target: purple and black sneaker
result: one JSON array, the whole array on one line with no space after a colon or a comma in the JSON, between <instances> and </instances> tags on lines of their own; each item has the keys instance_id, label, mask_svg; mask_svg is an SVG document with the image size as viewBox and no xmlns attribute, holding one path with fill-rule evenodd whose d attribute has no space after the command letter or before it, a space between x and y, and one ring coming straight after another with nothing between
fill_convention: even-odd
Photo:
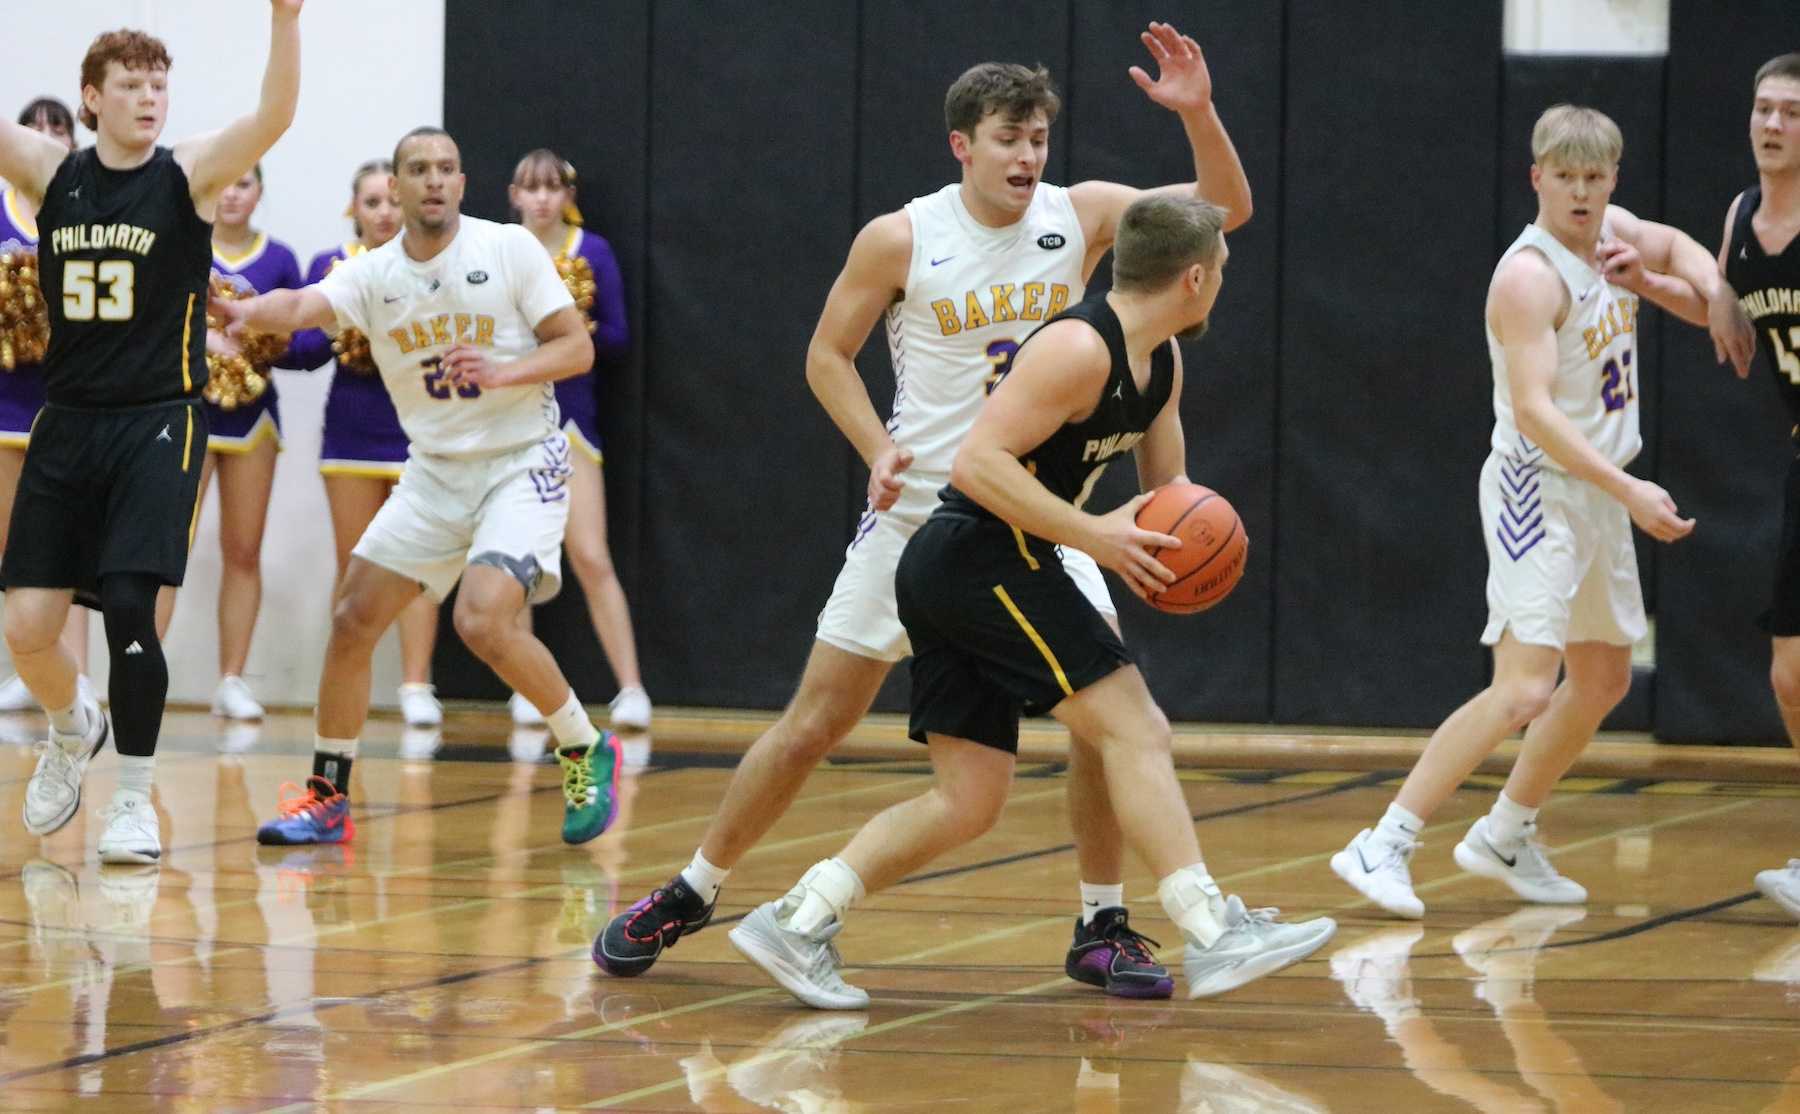
<instances>
[{"instance_id":1,"label":"purple and black sneaker","mask_svg":"<svg viewBox=\"0 0 1800 1114\"><path fill-rule=\"evenodd\" d=\"M1077 918L1073 943L1066 957L1065 972L1074 980L1103 988L1108 995L1130 998L1164 999L1172 997L1174 983L1166 968L1157 961L1147 945L1161 947L1157 942L1134 931L1128 925L1128 911L1120 906L1096 911L1091 924L1084 924Z\"/></svg>"},{"instance_id":2,"label":"purple and black sneaker","mask_svg":"<svg viewBox=\"0 0 1800 1114\"><path fill-rule=\"evenodd\" d=\"M716 903L707 905L679 873L671 881L614 918L594 941L592 956L596 964L609 974L619 977L632 977L648 971L665 948L671 947L683 936L699 931L711 920Z\"/></svg>"}]
</instances>

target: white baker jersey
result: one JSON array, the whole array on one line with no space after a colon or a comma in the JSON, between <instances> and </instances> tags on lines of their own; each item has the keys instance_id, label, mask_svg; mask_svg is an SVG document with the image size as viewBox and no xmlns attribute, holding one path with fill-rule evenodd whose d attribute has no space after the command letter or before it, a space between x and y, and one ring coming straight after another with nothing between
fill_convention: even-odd
<instances>
[{"instance_id":1,"label":"white baker jersey","mask_svg":"<svg viewBox=\"0 0 1800 1114\"><path fill-rule=\"evenodd\" d=\"M542 440L561 426L552 383L485 389L449 384L436 360L457 343L479 346L496 363L514 360L539 347L534 328L558 309L575 304L547 252L523 226L497 223L464 215L452 243L431 260L419 262L404 254L404 233L373 251L342 262L317 285L334 309L340 327L355 327L369 338L372 355L410 443L417 451L449 457L472 457L501 453Z\"/></svg>"},{"instance_id":2,"label":"white baker jersey","mask_svg":"<svg viewBox=\"0 0 1800 1114\"><path fill-rule=\"evenodd\" d=\"M912 256L903 297L886 311L886 328L897 385L887 428L894 442L915 455L894 513L923 519L936 507L956 453L994 382L1008 370L1014 354L1031 331L1084 296L1082 269L1086 246L1074 205L1064 187L1039 183L1026 214L1012 225L994 229L976 222L963 205L957 183L905 205L912 227Z\"/></svg>"},{"instance_id":3,"label":"white baker jersey","mask_svg":"<svg viewBox=\"0 0 1800 1114\"><path fill-rule=\"evenodd\" d=\"M1548 259L1568 289L1569 310L1556 335L1558 362L1551 395L1557 407L1607 460L1622 468L1641 451L1638 380L1641 370L1634 362L1638 297L1603 280L1591 265L1577 257L1545 230L1534 224L1527 226L1501 258L1500 264L1527 247L1538 250ZM1503 350L1490 325L1485 331L1493 370L1495 423L1490 444L1501 455L1530 453L1534 448L1518 431L1513 413L1511 389ZM1544 466L1560 467L1545 454Z\"/></svg>"}]
</instances>

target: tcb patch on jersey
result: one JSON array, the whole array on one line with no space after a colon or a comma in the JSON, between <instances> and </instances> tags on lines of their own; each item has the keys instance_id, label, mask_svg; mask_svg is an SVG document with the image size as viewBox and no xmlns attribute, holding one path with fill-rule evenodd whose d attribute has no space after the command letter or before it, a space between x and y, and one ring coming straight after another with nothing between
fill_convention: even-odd
<instances>
[{"instance_id":1,"label":"tcb patch on jersey","mask_svg":"<svg viewBox=\"0 0 1800 1114\"><path fill-rule=\"evenodd\" d=\"M1048 233L1038 238L1037 243L1040 248L1047 250L1054 250L1059 249L1065 245L1066 241L1065 237L1056 233Z\"/></svg>"},{"instance_id":2,"label":"tcb patch on jersey","mask_svg":"<svg viewBox=\"0 0 1800 1114\"><path fill-rule=\"evenodd\" d=\"M488 281L489 275L483 270L472 270L466 276L467 282L472 285L479 285Z\"/></svg>"}]
</instances>

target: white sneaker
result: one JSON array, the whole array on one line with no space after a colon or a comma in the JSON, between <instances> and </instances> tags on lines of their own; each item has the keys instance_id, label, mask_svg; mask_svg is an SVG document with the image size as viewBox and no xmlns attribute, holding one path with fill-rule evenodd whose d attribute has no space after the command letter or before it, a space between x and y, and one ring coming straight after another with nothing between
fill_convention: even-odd
<instances>
[{"instance_id":1,"label":"white sneaker","mask_svg":"<svg viewBox=\"0 0 1800 1114\"><path fill-rule=\"evenodd\" d=\"M1800 859L1790 859L1785 868L1766 870L1758 873L1755 877L1756 888L1764 895L1781 906L1793 917L1800 920Z\"/></svg>"},{"instance_id":2,"label":"white sneaker","mask_svg":"<svg viewBox=\"0 0 1800 1114\"><path fill-rule=\"evenodd\" d=\"M1226 929L1209 947L1202 948L1191 937L1184 951L1184 974L1187 980L1190 999L1209 997L1234 989L1306 958L1329 940L1336 931L1336 922L1327 916L1296 923L1276 922L1277 908L1248 909L1237 895L1227 897L1223 919Z\"/></svg>"},{"instance_id":3,"label":"white sneaker","mask_svg":"<svg viewBox=\"0 0 1800 1114\"><path fill-rule=\"evenodd\" d=\"M508 744L508 754L514 762L530 764L550 761L551 757L549 747L550 733L542 727L517 726L509 733Z\"/></svg>"},{"instance_id":4,"label":"white sneaker","mask_svg":"<svg viewBox=\"0 0 1800 1114\"><path fill-rule=\"evenodd\" d=\"M616 729L648 730L652 719L652 705L646 691L640 686L633 686L620 690L610 703L610 724Z\"/></svg>"},{"instance_id":5,"label":"white sneaker","mask_svg":"<svg viewBox=\"0 0 1800 1114\"><path fill-rule=\"evenodd\" d=\"M147 796L121 790L115 794L104 814L105 828L98 844L99 859L105 864L154 864L160 860L161 846L157 815L154 807Z\"/></svg>"},{"instance_id":6,"label":"white sneaker","mask_svg":"<svg viewBox=\"0 0 1800 1114\"><path fill-rule=\"evenodd\" d=\"M1357 1007L1377 1015L1389 1026L1418 1015L1419 1005L1410 980L1410 952L1426 931L1420 926L1397 926L1380 930L1354 944L1339 949L1330 956L1330 970L1333 978L1342 984L1347 997Z\"/></svg>"},{"instance_id":7,"label":"white sneaker","mask_svg":"<svg viewBox=\"0 0 1800 1114\"><path fill-rule=\"evenodd\" d=\"M777 920L778 902L771 901L759 906L728 933L733 946L802 1002L819 1010L867 1010L870 998L866 992L843 981L839 972L843 962L832 941L844 926L837 920L811 935L785 929Z\"/></svg>"},{"instance_id":8,"label":"white sneaker","mask_svg":"<svg viewBox=\"0 0 1800 1114\"><path fill-rule=\"evenodd\" d=\"M26 686L21 677L15 674L0 683L0 713L10 713L37 710L39 705Z\"/></svg>"},{"instance_id":9,"label":"white sneaker","mask_svg":"<svg viewBox=\"0 0 1800 1114\"><path fill-rule=\"evenodd\" d=\"M1477 820L1453 851L1454 860L1464 871L1504 882L1519 896L1530 902L1554 904L1581 904L1589 898L1585 888L1557 872L1537 838L1535 822L1528 824L1518 839L1496 844L1488 838L1487 816Z\"/></svg>"},{"instance_id":10,"label":"white sneaker","mask_svg":"<svg viewBox=\"0 0 1800 1114\"><path fill-rule=\"evenodd\" d=\"M255 699L247 683L238 675L227 675L222 677L215 691L211 705L211 714L235 720L258 720L264 717L264 709Z\"/></svg>"},{"instance_id":11,"label":"white sneaker","mask_svg":"<svg viewBox=\"0 0 1800 1114\"><path fill-rule=\"evenodd\" d=\"M1342 850L1331 857L1330 866L1340 878L1389 913L1412 919L1422 918L1424 905L1414 891L1408 863L1419 845L1417 841L1394 841L1377 834L1374 829L1364 829Z\"/></svg>"},{"instance_id":12,"label":"white sneaker","mask_svg":"<svg viewBox=\"0 0 1800 1114\"><path fill-rule=\"evenodd\" d=\"M543 726L546 722L544 715L528 700L516 691L507 703L512 721L516 726Z\"/></svg>"},{"instance_id":13,"label":"white sneaker","mask_svg":"<svg viewBox=\"0 0 1800 1114\"><path fill-rule=\"evenodd\" d=\"M433 727L441 725L443 718L442 706L435 696L435 686L429 683L402 683L397 690L403 721L410 727Z\"/></svg>"},{"instance_id":14,"label":"white sneaker","mask_svg":"<svg viewBox=\"0 0 1800 1114\"><path fill-rule=\"evenodd\" d=\"M24 811L25 828L33 835L46 836L58 830L72 818L80 804L82 778L89 762L109 738L110 728L106 716L92 700L83 698L80 702L87 718L87 730L81 737L65 736L52 729L48 741L41 743L41 756L27 787Z\"/></svg>"}]
</instances>

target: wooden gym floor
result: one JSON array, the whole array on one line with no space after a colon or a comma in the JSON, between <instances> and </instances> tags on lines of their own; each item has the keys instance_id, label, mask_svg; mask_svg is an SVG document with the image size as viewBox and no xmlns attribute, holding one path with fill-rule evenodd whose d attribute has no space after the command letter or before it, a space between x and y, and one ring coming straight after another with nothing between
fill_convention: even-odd
<instances>
[{"instance_id":1,"label":"wooden gym floor","mask_svg":"<svg viewBox=\"0 0 1800 1114\"><path fill-rule=\"evenodd\" d=\"M1558 864L1593 892L1586 909L1522 908L1496 885L1457 872L1448 851L1499 783L1482 774L1435 818L1413 870L1430 911L1421 924L1377 917L1329 872L1325 859L1381 811L1419 743L1416 738L1207 732L1182 737L1184 783L1211 869L1228 889L1297 917L1330 912L1340 934L1311 960L1217 1000L1144 1003L1113 1000L1063 978L1075 884L1054 732L1032 731L1006 818L990 836L857 910L839 944L875 1003L867 1015L811 1012L769 986L729 948L723 928L838 847L867 815L927 785L923 755L880 719L812 778L790 814L729 880L714 928L688 940L637 981L604 978L587 958L590 939L611 915L687 862L742 746L766 716L662 714L649 767L628 781L620 824L585 848L562 846L556 767L509 758L506 721L490 711L455 710L442 738L373 725L358 770L357 839L347 847L260 850L252 836L284 781L307 772L310 721L282 715L246 732L191 712L170 715L157 776L166 856L161 868L99 868L93 850L115 765L98 759L76 822L46 841L27 837L18 818L41 718L0 718L0 1110L426 1110L843 1111L1800 1110L1800 929L1752 890L1752 873L1800 853L1800 766L1789 753L1602 743L1544 814ZM1141 868L1126 887L1140 929L1174 941Z\"/></svg>"}]
</instances>

